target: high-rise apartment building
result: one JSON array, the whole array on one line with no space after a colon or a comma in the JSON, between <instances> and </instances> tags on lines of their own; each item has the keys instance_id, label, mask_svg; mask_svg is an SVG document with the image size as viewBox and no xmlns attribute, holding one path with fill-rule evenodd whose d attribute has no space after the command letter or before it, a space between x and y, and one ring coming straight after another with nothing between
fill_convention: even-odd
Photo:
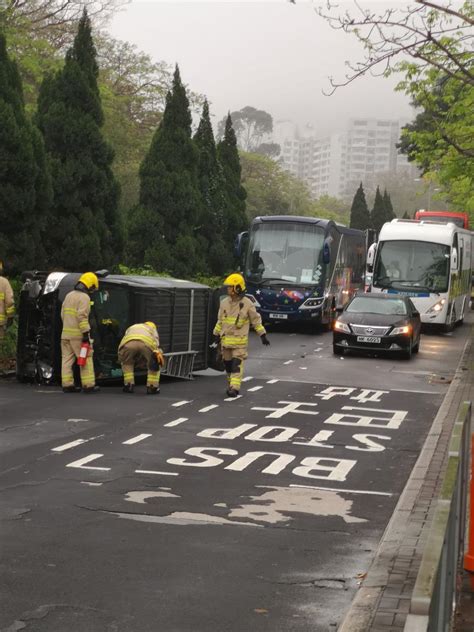
<instances>
[{"instance_id":1,"label":"high-rise apartment building","mask_svg":"<svg viewBox=\"0 0 474 632\"><path fill-rule=\"evenodd\" d=\"M395 172L409 168L406 157L398 152L396 145L399 141L401 129L405 122L399 120L358 118L350 120L345 131L334 133L324 137L303 137L296 135L280 140L281 148L281 158L283 166L307 183L315 197L326 195L342 197L353 191L355 184L365 180L376 173L385 172Z\"/></svg>"}]
</instances>

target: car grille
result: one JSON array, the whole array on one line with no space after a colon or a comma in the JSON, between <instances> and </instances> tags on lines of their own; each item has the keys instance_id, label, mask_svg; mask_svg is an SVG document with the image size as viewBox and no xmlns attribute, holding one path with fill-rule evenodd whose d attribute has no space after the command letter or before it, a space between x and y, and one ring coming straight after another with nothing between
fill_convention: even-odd
<instances>
[{"instance_id":1,"label":"car grille","mask_svg":"<svg viewBox=\"0 0 474 632\"><path fill-rule=\"evenodd\" d=\"M386 336L391 329L391 326L388 327L384 326L361 325L349 324L355 334L359 335L370 336Z\"/></svg>"}]
</instances>

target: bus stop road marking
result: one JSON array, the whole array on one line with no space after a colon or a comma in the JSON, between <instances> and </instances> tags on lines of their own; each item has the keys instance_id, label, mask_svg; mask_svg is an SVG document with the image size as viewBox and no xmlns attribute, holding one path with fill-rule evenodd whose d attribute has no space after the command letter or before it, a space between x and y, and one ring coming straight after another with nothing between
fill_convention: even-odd
<instances>
[{"instance_id":1,"label":"bus stop road marking","mask_svg":"<svg viewBox=\"0 0 474 632\"><path fill-rule=\"evenodd\" d=\"M262 389L264 387L262 386L256 386L254 387L250 388L249 387L248 392L255 392Z\"/></svg>"},{"instance_id":2,"label":"bus stop road marking","mask_svg":"<svg viewBox=\"0 0 474 632\"><path fill-rule=\"evenodd\" d=\"M86 464L104 456L103 454L90 454L90 455L66 465L66 467L82 469L94 470L103 471L110 471L111 468L94 466L87 466Z\"/></svg>"},{"instance_id":3,"label":"bus stop road marking","mask_svg":"<svg viewBox=\"0 0 474 632\"><path fill-rule=\"evenodd\" d=\"M132 445L137 443L153 435L149 434L143 433L145 434L140 434L121 443L124 445Z\"/></svg>"},{"instance_id":4,"label":"bus stop road marking","mask_svg":"<svg viewBox=\"0 0 474 632\"><path fill-rule=\"evenodd\" d=\"M191 403L192 400L181 400L183 401L179 401L172 404L173 407L180 407L189 403Z\"/></svg>"},{"instance_id":5,"label":"bus stop road marking","mask_svg":"<svg viewBox=\"0 0 474 632\"><path fill-rule=\"evenodd\" d=\"M214 409L218 407L218 405L216 404L211 404L199 410L198 412L201 413L209 412L209 411Z\"/></svg>"},{"instance_id":6,"label":"bus stop road marking","mask_svg":"<svg viewBox=\"0 0 474 632\"><path fill-rule=\"evenodd\" d=\"M183 418L178 418L172 421L165 424L163 425L166 427L173 427L185 422L188 421L188 418L181 417Z\"/></svg>"},{"instance_id":7,"label":"bus stop road marking","mask_svg":"<svg viewBox=\"0 0 474 632\"><path fill-rule=\"evenodd\" d=\"M290 484L290 487L312 489L320 491L333 491L341 493L359 494L366 495L371 495L386 496L390 497L394 494L387 492L380 492L368 490L356 490L346 489L334 488L319 486L312 486L296 484Z\"/></svg>"},{"instance_id":8,"label":"bus stop road marking","mask_svg":"<svg viewBox=\"0 0 474 632\"><path fill-rule=\"evenodd\" d=\"M153 470L135 470L135 473L142 474L158 475L167 476L177 476L180 474L176 472L152 471Z\"/></svg>"}]
</instances>

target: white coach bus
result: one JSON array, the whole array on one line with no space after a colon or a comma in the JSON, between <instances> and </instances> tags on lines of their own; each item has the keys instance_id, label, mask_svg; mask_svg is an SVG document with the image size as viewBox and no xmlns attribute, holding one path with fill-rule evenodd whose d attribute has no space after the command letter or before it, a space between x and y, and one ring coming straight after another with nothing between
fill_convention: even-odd
<instances>
[{"instance_id":1,"label":"white coach bus","mask_svg":"<svg viewBox=\"0 0 474 632\"><path fill-rule=\"evenodd\" d=\"M369 250L368 263L373 270L372 292L384 292L409 296L420 313L422 322L439 325L446 331L450 331L457 323L461 323L470 300L472 258L471 237L472 233L452 223L445 224L438 222L394 219L389 223L384 224L380 232L378 244Z\"/></svg>"}]
</instances>

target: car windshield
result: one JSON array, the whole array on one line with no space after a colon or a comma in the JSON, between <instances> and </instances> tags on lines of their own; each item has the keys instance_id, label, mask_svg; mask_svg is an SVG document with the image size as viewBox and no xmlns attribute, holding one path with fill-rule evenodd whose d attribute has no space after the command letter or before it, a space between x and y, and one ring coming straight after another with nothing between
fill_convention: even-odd
<instances>
[{"instance_id":1,"label":"car windshield","mask_svg":"<svg viewBox=\"0 0 474 632\"><path fill-rule=\"evenodd\" d=\"M324 239L324 230L312 224L286 222L265 222L255 225L251 232L249 247L245 268L245 274L248 279L257 283L262 283L266 281L286 281L294 283L313 284L321 282L323 273L322 258L322 250Z\"/></svg>"},{"instance_id":2,"label":"car windshield","mask_svg":"<svg viewBox=\"0 0 474 632\"><path fill-rule=\"evenodd\" d=\"M345 310L349 313L367 313L385 315L392 315L403 316L407 314L407 310L405 302L400 299L383 299L368 297L355 297Z\"/></svg>"},{"instance_id":3,"label":"car windshield","mask_svg":"<svg viewBox=\"0 0 474 632\"><path fill-rule=\"evenodd\" d=\"M382 288L409 289L439 293L447 291L449 279L449 246L442 244L411 240L382 241L379 245L373 279L373 286Z\"/></svg>"}]
</instances>

